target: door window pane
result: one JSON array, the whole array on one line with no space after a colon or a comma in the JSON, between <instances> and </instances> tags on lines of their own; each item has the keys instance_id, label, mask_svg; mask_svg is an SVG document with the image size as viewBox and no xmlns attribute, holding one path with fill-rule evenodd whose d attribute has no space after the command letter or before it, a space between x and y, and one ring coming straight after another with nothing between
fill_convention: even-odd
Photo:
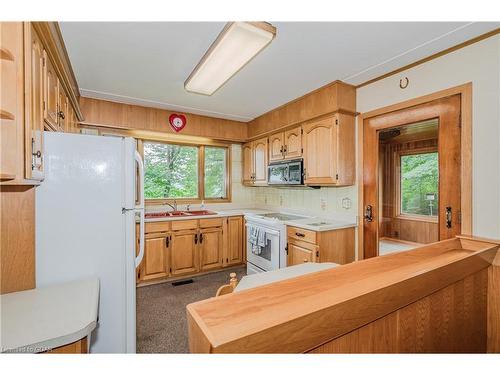
<instances>
[{"instance_id":1,"label":"door window pane","mask_svg":"<svg viewBox=\"0 0 500 375\"><path fill-rule=\"evenodd\" d=\"M226 158L227 148L217 147L205 147L204 175L205 198L227 198L226 183L226 169L227 165Z\"/></svg>"},{"instance_id":2,"label":"door window pane","mask_svg":"<svg viewBox=\"0 0 500 375\"><path fill-rule=\"evenodd\" d=\"M144 149L145 177L145 199L186 198L198 198L198 147L176 145L160 143L144 142Z\"/></svg>"},{"instance_id":3,"label":"door window pane","mask_svg":"<svg viewBox=\"0 0 500 375\"><path fill-rule=\"evenodd\" d=\"M401 189L401 213L414 215L437 216L438 204L439 177L438 156L436 151L431 153L425 153L410 155L401 155L401 179L400 183Z\"/></svg>"}]
</instances>

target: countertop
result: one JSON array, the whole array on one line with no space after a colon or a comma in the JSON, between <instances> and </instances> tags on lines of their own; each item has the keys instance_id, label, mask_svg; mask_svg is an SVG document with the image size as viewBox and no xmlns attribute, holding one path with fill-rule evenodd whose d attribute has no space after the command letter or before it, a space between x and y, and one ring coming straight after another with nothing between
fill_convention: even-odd
<instances>
[{"instance_id":1,"label":"countertop","mask_svg":"<svg viewBox=\"0 0 500 375\"><path fill-rule=\"evenodd\" d=\"M279 269L245 276L241 279L234 290L236 292L284 280L299 276L336 267L339 264L326 262L324 263L308 263L300 264Z\"/></svg>"},{"instance_id":2,"label":"countertop","mask_svg":"<svg viewBox=\"0 0 500 375\"><path fill-rule=\"evenodd\" d=\"M297 211L289 212L286 210L277 210L253 208L244 208L221 210L212 210L209 208L205 208L216 213L212 215L200 215L173 217L146 218L145 222L169 221L188 220L193 220L207 218L207 219L212 218L248 215L256 215L274 212L289 213L294 215L305 216L304 219L285 221L281 222L286 225L297 227L317 232L356 227L357 225L356 220L342 220L326 218L315 216L308 216ZM312 225L315 223L325 223L321 225Z\"/></svg>"},{"instance_id":3,"label":"countertop","mask_svg":"<svg viewBox=\"0 0 500 375\"><path fill-rule=\"evenodd\" d=\"M33 353L46 351L53 348L69 344L88 336L96 328L99 293L99 280L95 278L54 285L46 287L5 294L0 296L1 312L1 327L0 346L1 352L10 352Z\"/></svg>"}]
</instances>

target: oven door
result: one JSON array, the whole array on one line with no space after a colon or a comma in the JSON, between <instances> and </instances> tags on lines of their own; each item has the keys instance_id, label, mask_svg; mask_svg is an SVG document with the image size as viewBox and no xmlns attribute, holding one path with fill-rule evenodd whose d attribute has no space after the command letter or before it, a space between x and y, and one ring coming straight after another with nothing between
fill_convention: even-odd
<instances>
[{"instance_id":1,"label":"oven door","mask_svg":"<svg viewBox=\"0 0 500 375\"><path fill-rule=\"evenodd\" d=\"M279 269L280 245L280 232L276 230L254 224L247 223L247 261L263 270L267 271ZM250 242L250 226L257 226L266 232L266 245L261 248L254 248Z\"/></svg>"}]
</instances>

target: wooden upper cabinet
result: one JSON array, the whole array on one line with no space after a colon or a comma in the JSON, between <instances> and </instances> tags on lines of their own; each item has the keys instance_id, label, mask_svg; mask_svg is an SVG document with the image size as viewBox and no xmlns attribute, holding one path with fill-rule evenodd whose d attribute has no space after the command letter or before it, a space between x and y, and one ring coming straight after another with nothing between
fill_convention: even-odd
<instances>
[{"instance_id":1,"label":"wooden upper cabinet","mask_svg":"<svg viewBox=\"0 0 500 375\"><path fill-rule=\"evenodd\" d=\"M26 84L30 89L27 96L26 111L27 150L26 167L26 178L41 180L43 179L43 136L44 126L43 103L44 97L43 88L44 70L43 72L44 62L44 53L43 46L39 38L30 25L25 26L26 39L30 41L31 47L31 57L27 56L26 63L30 65L26 67L26 74L25 78Z\"/></svg>"},{"instance_id":2,"label":"wooden upper cabinet","mask_svg":"<svg viewBox=\"0 0 500 375\"><path fill-rule=\"evenodd\" d=\"M59 99L59 80L54 69L52 64L45 51L44 52L44 64L45 62L44 71L44 119L49 128L53 130L59 130L59 115L58 117L59 107L58 103Z\"/></svg>"},{"instance_id":3,"label":"wooden upper cabinet","mask_svg":"<svg viewBox=\"0 0 500 375\"><path fill-rule=\"evenodd\" d=\"M224 248L224 252L223 256L224 260L224 266L227 266L241 263L243 260L243 236L244 228L243 217L239 216L234 217L230 217L226 219L226 226L224 230L225 239Z\"/></svg>"},{"instance_id":4,"label":"wooden upper cabinet","mask_svg":"<svg viewBox=\"0 0 500 375\"><path fill-rule=\"evenodd\" d=\"M203 271L222 267L223 261L223 248L222 227L216 228L211 228L200 230L199 236L200 256L200 270Z\"/></svg>"},{"instance_id":5,"label":"wooden upper cabinet","mask_svg":"<svg viewBox=\"0 0 500 375\"><path fill-rule=\"evenodd\" d=\"M20 132L23 126L22 109L22 98L23 94L22 77L23 68L22 57L22 23L8 22L0 22L0 29L0 97L0 176L2 182L18 179L24 170L18 168L18 161L20 149L19 146Z\"/></svg>"},{"instance_id":6,"label":"wooden upper cabinet","mask_svg":"<svg viewBox=\"0 0 500 375\"><path fill-rule=\"evenodd\" d=\"M268 138L266 137L254 141L253 143L254 163L255 167L254 178L254 185L267 185L268 155L267 157L268 149Z\"/></svg>"},{"instance_id":7,"label":"wooden upper cabinet","mask_svg":"<svg viewBox=\"0 0 500 375\"><path fill-rule=\"evenodd\" d=\"M158 278L167 277L169 273L169 264L168 249L170 245L170 240L168 235L155 234L157 235L149 235L145 242L144 257L142 270L140 279L145 281Z\"/></svg>"},{"instance_id":8,"label":"wooden upper cabinet","mask_svg":"<svg viewBox=\"0 0 500 375\"><path fill-rule=\"evenodd\" d=\"M284 159L293 159L302 157L302 127L298 125L298 127L288 130L284 132Z\"/></svg>"},{"instance_id":9,"label":"wooden upper cabinet","mask_svg":"<svg viewBox=\"0 0 500 375\"><path fill-rule=\"evenodd\" d=\"M252 142L248 142L242 146L242 155L243 167L242 176L243 184L249 185L253 183L253 176L255 168L254 169L253 149Z\"/></svg>"},{"instance_id":10,"label":"wooden upper cabinet","mask_svg":"<svg viewBox=\"0 0 500 375\"><path fill-rule=\"evenodd\" d=\"M197 272L199 270L198 259L198 230L186 230L184 231L172 232L170 248L171 257L170 259L171 275L175 276Z\"/></svg>"},{"instance_id":11,"label":"wooden upper cabinet","mask_svg":"<svg viewBox=\"0 0 500 375\"><path fill-rule=\"evenodd\" d=\"M354 117L350 115L346 115L336 114L336 115L319 120L304 124L302 127L303 131L302 139L303 145L305 184L312 185L334 185L341 186L354 184L355 180L355 160Z\"/></svg>"},{"instance_id":12,"label":"wooden upper cabinet","mask_svg":"<svg viewBox=\"0 0 500 375\"><path fill-rule=\"evenodd\" d=\"M285 133L281 132L269 136L269 162L281 160L284 158L284 150L285 146L284 141L284 134Z\"/></svg>"}]
</instances>

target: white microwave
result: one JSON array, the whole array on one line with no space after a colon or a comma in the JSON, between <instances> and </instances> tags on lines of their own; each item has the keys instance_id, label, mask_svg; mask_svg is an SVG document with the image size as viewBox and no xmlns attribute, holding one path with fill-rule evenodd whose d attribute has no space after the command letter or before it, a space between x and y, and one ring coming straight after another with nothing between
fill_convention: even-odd
<instances>
[{"instance_id":1,"label":"white microwave","mask_svg":"<svg viewBox=\"0 0 500 375\"><path fill-rule=\"evenodd\" d=\"M303 185L303 159L295 159L297 160L284 161L273 163L268 166L268 185Z\"/></svg>"}]
</instances>

